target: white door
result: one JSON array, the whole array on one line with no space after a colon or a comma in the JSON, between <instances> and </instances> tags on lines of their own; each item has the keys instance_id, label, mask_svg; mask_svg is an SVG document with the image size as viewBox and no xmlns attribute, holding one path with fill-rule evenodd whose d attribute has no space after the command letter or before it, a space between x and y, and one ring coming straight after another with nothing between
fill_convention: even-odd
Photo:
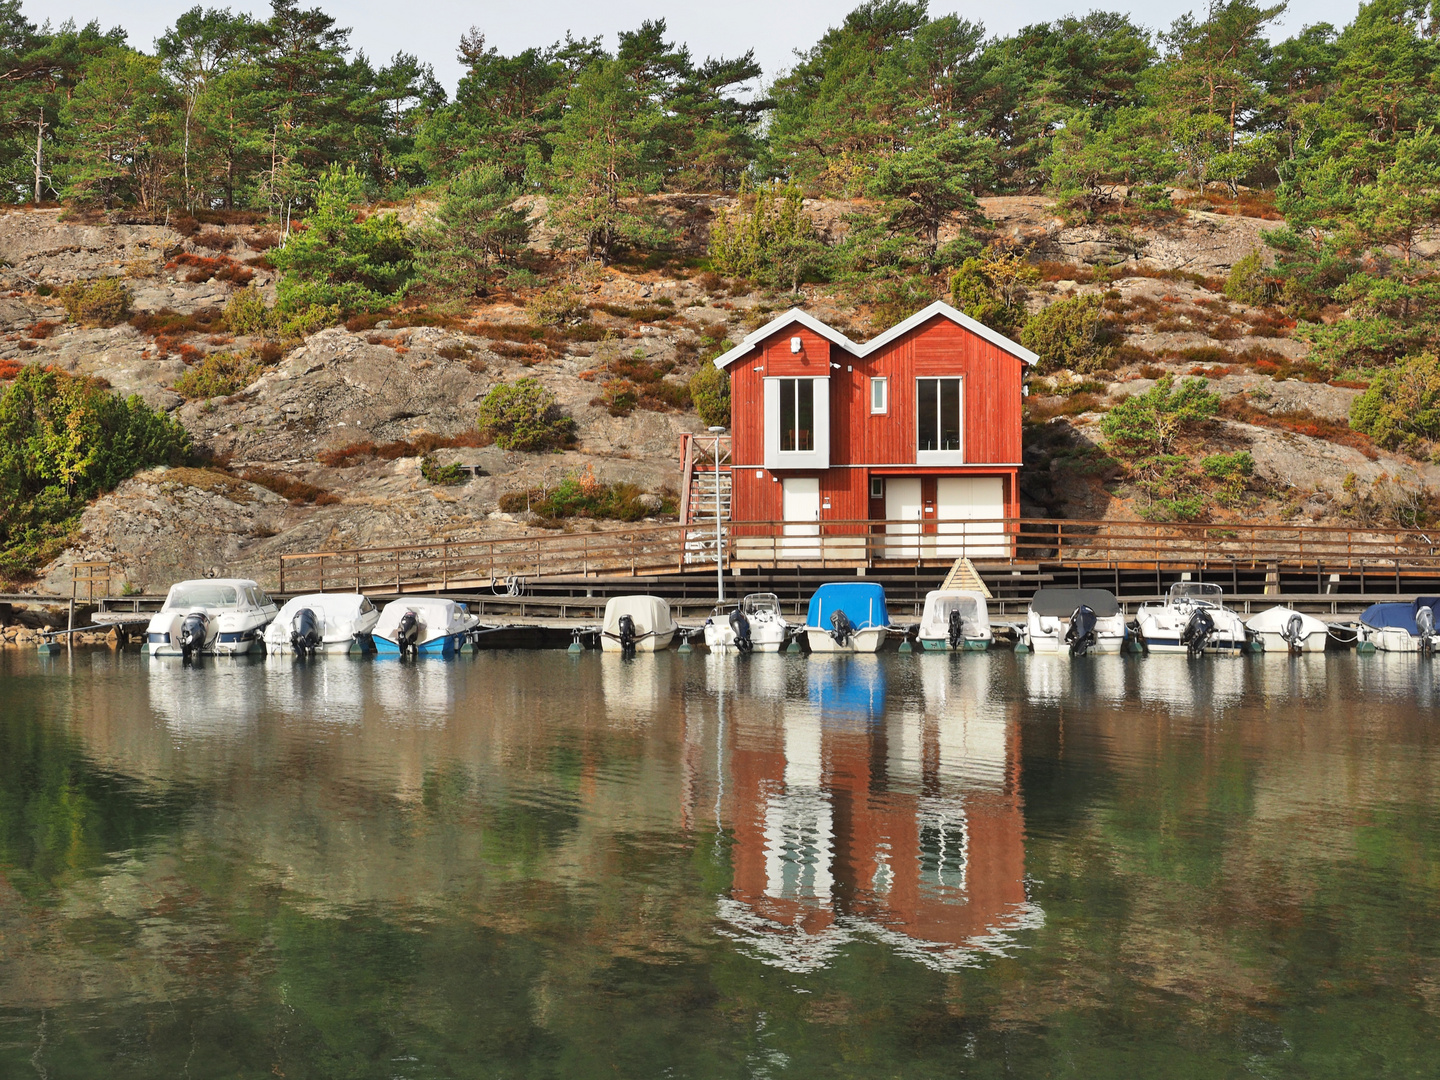
<instances>
[{"instance_id":1,"label":"white door","mask_svg":"<svg viewBox=\"0 0 1440 1080\"><path fill-rule=\"evenodd\" d=\"M923 509L921 493L921 480L917 478L887 478L885 484L886 516L887 520L885 558L915 558L919 556L920 526Z\"/></svg>"},{"instance_id":2,"label":"white door","mask_svg":"<svg viewBox=\"0 0 1440 1080\"><path fill-rule=\"evenodd\" d=\"M820 498L819 477L796 477L782 479L782 502L783 530L782 553L785 557L797 559L817 559L821 556L819 534Z\"/></svg>"},{"instance_id":3,"label":"white door","mask_svg":"<svg viewBox=\"0 0 1440 1080\"><path fill-rule=\"evenodd\" d=\"M936 515L937 521L936 553L943 557L1006 557L1010 552L1001 520L1005 515L1002 477L955 478L938 479Z\"/></svg>"}]
</instances>

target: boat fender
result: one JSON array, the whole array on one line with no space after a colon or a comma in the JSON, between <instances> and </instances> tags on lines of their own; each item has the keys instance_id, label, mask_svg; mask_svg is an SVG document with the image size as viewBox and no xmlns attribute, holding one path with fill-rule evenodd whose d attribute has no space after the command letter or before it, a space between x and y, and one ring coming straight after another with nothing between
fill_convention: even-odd
<instances>
[{"instance_id":1,"label":"boat fender","mask_svg":"<svg viewBox=\"0 0 1440 1080\"><path fill-rule=\"evenodd\" d=\"M1088 649L1096 644L1096 633L1097 617L1092 608L1086 605L1081 605L1072 614L1065 638L1072 657L1086 655Z\"/></svg>"},{"instance_id":2,"label":"boat fender","mask_svg":"<svg viewBox=\"0 0 1440 1080\"><path fill-rule=\"evenodd\" d=\"M416 612L407 609L402 615L398 624L396 632L396 640L398 651L401 656L418 654L419 621Z\"/></svg>"},{"instance_id":3,"label":"boat fender","mask_svg":"<svg viewBox=\"0 0 1440 1080\"><path fill-rule=\"evenodd\" d=\"M958 609L950 611L948 623L948 642L951 650L958 650L962 648L964 638L963 627L963 618L960 611Z\"/></svg>"},{"instance_id":4,"label":"boat fender","mask_svg":"<svg viewBox=\"0 0 1440 1080\"><path fill-rule=\"evenodd\" d=\"M637 635L633 618L629 614L625 614L620 617L618 624L622 658L633 658L636 654Z\"/></svg>"},{"instance_id":5,"label":"boat fender","mask_svg":"<svg viewBox=\"0 0 1440 1080\"><path fill-rule=\"evenodd\" d=\"M1196 608L1189 619L1181 636L1181 643L1186 644L1188 657L1195 660L1202 654L1215 627L1213 620L1204 608Z\"/></svg>"},{"instance_id":6,"label":"boat fender","mask_svg":"<svg viewBox=\"0 0 1440 1080\"><path fill-rule=\"evenodd\" d=\"M842 608L838 609L832 613L830 620L832 626L831 635L837 645L843 646L848 645L855 628Z\"/></svg>"},{"instance_id":7,"label":"boat fender","mask_svg":"<svg viewBox=\"0 0 1440 1080\"><path fill-rule=\"evenodd\" d=\"M749 620L741 608L737 606L731 613L729 617L729 624L734 635L736 647L740 653L748 654L754 649Z\"/></svg>"},{"instance_id":8,"label":"boat fender","mask_svg":"<svg viewBox=\"0 0 1440 1080\"><path fill-rule=\"evenodd\" d=\"M184 617L179 636L183 661L188 662L199 655L205 644L208 630L208 618L203 612L192 612Z\"/></svg>"},{"instance_id":9,"label":"boat fender","mask_svg":"<svg viewBox=\"0 0 1440 1080\"><path fill-rule=\"evenodd\" d=\"M296 655L314 655L321 643L321 634L317 618L311 609L305 608L297 612L292 622L291 642L292 648Z\"/></svg>"}]
</instances>

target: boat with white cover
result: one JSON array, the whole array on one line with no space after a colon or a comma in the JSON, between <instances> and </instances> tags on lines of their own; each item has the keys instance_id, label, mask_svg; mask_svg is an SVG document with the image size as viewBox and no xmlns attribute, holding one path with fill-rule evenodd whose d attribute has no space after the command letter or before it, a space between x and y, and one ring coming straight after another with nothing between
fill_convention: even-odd
<instances>
[{"instance_id":1,"label":"boat with white cover","mask_svg":"<svg viewBox=\"0 0 1440 1080\"><path fill-rule=\"evenodd\" d=\"M1072 655L1083 655L1088 652L1115 654L1121 652L1127 634L1125 620L1114 594L1108 590L1089 588L1047 588L1036 591L1028 608L1024 633L1027 646L1037 653L1056 653L1067 651Z\"/></svg>"},{"instance_id":2,"label":"boat with white cover","mask_svg":"<svg viewBox=\"0 0 1440 1080\"><path fill-rule=\"evenodd\" d=\"M1329 634L1329 627L1321 620L1285 606L1275 606L1252 617L1244 624L1265 652L1295 653L1324 651Z\"/></svg>"},{"instance_id":3,"label":"boat with white cover","mask_svg":"<svg viewBox=\"0 0 1440 1080\"><path fill-rule=\"evenodd\" d=\"M1411 602L1396 601L1373 604L1360 616L1360 640L1372 643L1377 650L1388 652L1423 652L1434 653L1440 645L1440 635L1436 631L1436 614L1440 607L1440 597L1420 597Z\"/></svg>"},{"instance_id":4,"label":"boat with white cover","mask_svg":"<svg viewBox=\"0 0 1440 1080\"><path fill-rule=\"evenodd\" d=\"M357 593L315 593L293 597L283 605L264 633L266 652L277 655L345 654L355 647L368 648L370 636L381 614L368 597Z\"/></svg>"},{"instance_id":5,"label":"boat with white cover","mask_svg":"<svg viewBox=\"0 0 1440 1080\"><path fill-rule=\"evenodd\" d=\"M876 653L890 632L890 621L883 587L875 582L840 582L822 584L812 596L808 608L805 628L806 640L812 653Z\"/></svg>"},{"instance_id":6,"label":"boat with white cover","mask_svg":"<svg viewBox=\"0 0 1440 1080\"><path fill-rule=\"evenodd\" d=\"M781 651L789 639L791 628L781 613L779 600L775 593L749 593L727 614L719 608L704 623L704 642L711 651L726 652L730 651L775 653Z\"/></svg>"},{"instance_id":7,"label":"boat with white cover","mask_svg":"<svg viewBox=\"0 0 1440 1080\"><path fill-rule=\"evenodd\" d=\"M1187 653L1192 656L1218 652L1240 653L1247 648L1249 639L1246 627L1239 615L1224 607L1222 590L1218 584L1181 580L1172 585L1163 604L1143 603L1136 614L1136 624L1147 651L1158 653Z\"/></svg>"},{"instance_id":8,"label":"boat with white cover","mask_svg":"<svg viewBox=\"0 0 1440 1080\"><path fill-rule=\"evenodd\" d=\"M198 655L239 655L260 649L263 632L277 614L276 604L252 579L216 579L184 580L172 586L160 611L151 618L147 627L146 646L151 656L179 656L187 659Z\"/></svg>"},{"instance_id":9,"label":"boat with white cover","mask_svg":"<svg viewBox=\"0 0 1440 1080\"><path fill-rule=\"evenodd\" d=\"M379 655L451 656L459 651L478 622L478 618L470 614L464 605L448 599L433 597L400 598L386 605L374 626L371 635Z\"/></svg>"},{"instance_id":10,"label":"boat with white cover","mask_svg":"<svg viewBox=\"0 0 1440 1080\"><path fill-rule=\"evenodd\" d=\"M993 640L986 597L978 591L952 590L934 590L927 593L918 635L922 647L929 651L972 651L988 649Z\"/></svg>"},{"instance_id":11,"label":"boat with white cover","mask_svg":"<svg viewBox=\"0 0 1440 1080\"><path fill-rule=\"evenodd\" d=\"M614 597L607 601L600 637L602 652L617 652L627 656L640 652L656 652L669 648L677 629L668 602L662 598L639 594Z\"/></svg>"}]
</instances>

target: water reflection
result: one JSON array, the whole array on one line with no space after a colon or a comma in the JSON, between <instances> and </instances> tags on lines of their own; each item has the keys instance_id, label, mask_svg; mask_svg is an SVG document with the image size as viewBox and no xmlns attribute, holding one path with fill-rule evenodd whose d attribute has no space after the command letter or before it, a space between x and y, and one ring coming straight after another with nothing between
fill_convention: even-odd
<instances>
[{"instance_id":1,"label":"water reflection","mask_svg":"<svg viewBox=\"0 0 1440 1080\"><path fill-rule=\"evenodd\" d=\"M826 968L848 942L860 937L883 941L900 954L942 971L967 966L1013 942L1013 932L1042 925L1041 912L1024 893L1024 821L1018 786L1018 727L1010 711L990 700L988 663L938 655L917 657L921 694L888 698L883 657L835 657L806 665L808 705L793 702L774 725L738 726L729 750L734 784L729 807L735 835L733 888L717 905L730 935L763 962L798 973Z\"/></svg>"}]
</instances>

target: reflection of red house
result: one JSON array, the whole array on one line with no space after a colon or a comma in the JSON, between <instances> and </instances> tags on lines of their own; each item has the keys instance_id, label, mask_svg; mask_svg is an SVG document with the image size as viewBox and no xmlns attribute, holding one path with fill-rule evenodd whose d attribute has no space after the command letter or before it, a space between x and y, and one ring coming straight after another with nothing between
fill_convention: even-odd
<instances>
[{"instance_id":1,"label":"reflection of red house","mask_svg":"<svg viewBox=\"0 0 1440 1080\"><path fill-rule=\"evenodd\" d=\"M748 938L771 950L783 966L812 967L823 963L827 939L836 944L853 932L878 933L906 951L932 960L967 951L994 934L1027 923L1032 913L1025 896L1023 815L1018 788L1018 727L994 724L977 744L958 751L953 726L964 720L929 717L892 718L885 726L822 727L818 710L789 708L780 731L737 730L730 756L730 818L735 836L730 921L749 924ZM987 754L993 767L986 782L965 782L955 756Z\"/></svg>"},{"instance_id":2,"label":"reflection of red house","mask_svg":"<svg viewBox=\"0 0 1440 1080\"><path fill-rule=\"evenodd\" d=\"M850 522L822 528L825 536L865 533L864 520L891 520L884 555L1007 555L1004 527L962 524L1018 517L1017 473L1021 462L1021 413L1024 370L1037 356L940 301L867 343L861 345L797 308L765 325L714 362L731 375L733 526L736 537L746 536L745 523L786 522L787 546L799 558L812 554L803 538L821 531L816 522Z\"/></svg>"}]
</instances>

